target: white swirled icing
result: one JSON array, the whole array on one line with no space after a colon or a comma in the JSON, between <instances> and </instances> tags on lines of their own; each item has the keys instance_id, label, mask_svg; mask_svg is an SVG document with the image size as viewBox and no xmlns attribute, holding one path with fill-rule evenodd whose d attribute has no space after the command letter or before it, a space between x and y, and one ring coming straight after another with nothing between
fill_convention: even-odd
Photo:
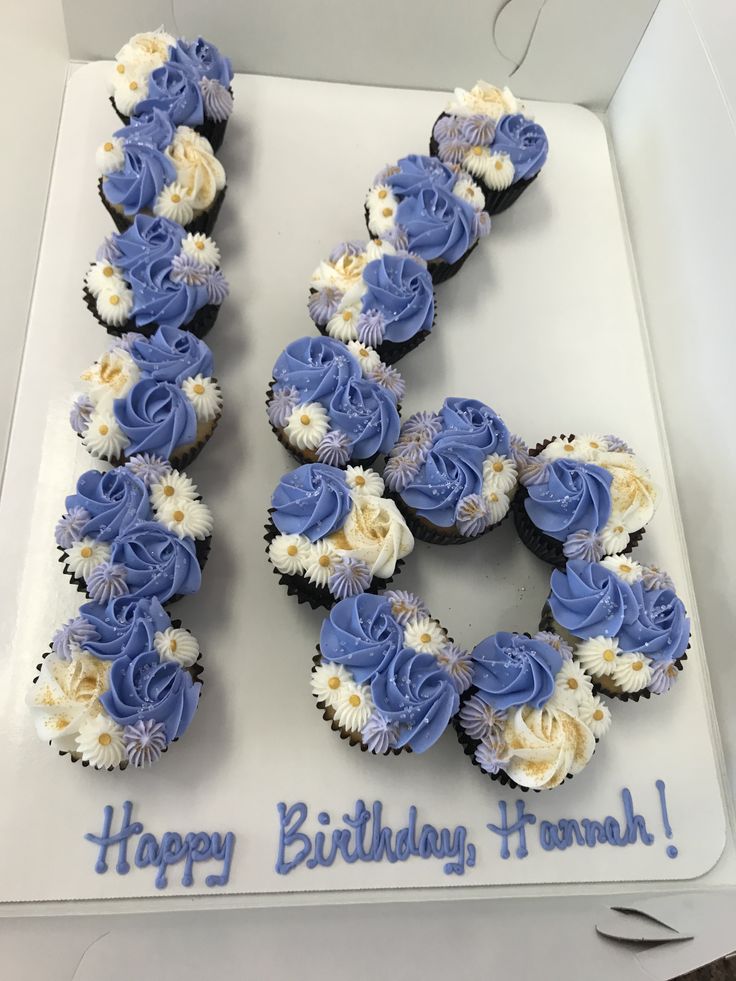
<instances>
[{"instance_id":1,"label":"white swirled icing","mask_svg":"<svg viewBox=\"0 0 736 981\"><path fill-rule=\"evenodd\" d=\"M595 747L595 739L590 729L578 718L561 709L549 708L535 709L530 706L522 706L510 711L503 729L503 736L508 759L502 766L509 776L522 786L540 789L552 788L561 784L568 774L574 775L582 770L592 757Z\"/></svg>"},{"instance_id":2,"label":"white swirled icing","mask_svg":"<svg viewBox=\"0 0 736 981\"><path fill-rule=\"evenodd\" d=\"M368 565L372 576L386 579L392 576L399 560L409 554L413 550L414 539L397 507L393 501L365 494L354 496L352 506L342 527L326 539L335 550L364 560Z\"/></svg>"}]
</instances>

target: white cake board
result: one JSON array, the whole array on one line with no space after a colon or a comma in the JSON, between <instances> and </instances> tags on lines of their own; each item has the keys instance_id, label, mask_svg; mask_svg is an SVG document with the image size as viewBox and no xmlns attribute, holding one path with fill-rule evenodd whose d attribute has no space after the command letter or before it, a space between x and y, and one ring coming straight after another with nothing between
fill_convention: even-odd
<instances>
[{"instance_id":1,"label":"white cake board","mask_svg":"<svg viewBox=\"0 0 736 981\"><path fill-rule=\"evenodd\" d=\"M97 773L61 758L38 741L22 699L55 626L75 611L81 596L62 578L51 531L77 475L91 464L65 421L77 374L105 348L108 339L81 303L82 273L111 224L97 197L93 150L117 125L105 96L106 63L76 70L67 87L2 503L5 557L0 574L2 636L13 639L0 661L0 781L8 790L0 807L0 901L158 897L151 868L124 875L94 873L96 850L83 836L101 830L103 806L130 799L147 832L234 831L238 840L228 886L208 890L203 877L219 868L195 866L195 885L185 890L173 865L166 896L230 893L251 904L283 892L321 891L311 902L357 897L358 891L427 888L421 895L439 899L453 887L688 880L704 875L720 858L726 837L717 736L684 547L636 303L604 130L595 115L575 106L539 103L533 107L549 134L552 152L543 175L510 212L496 219L492 233L455 279L439 288L435 334L400 364L408 385L404 413L439 406L446 395L482 397L530 442L564 431L616 432L633 442L663 488L662 504L636 556L668 568L694 618L694 637L686 669L672 694L643 704L613 704L614 726L585 773L552 793L521 795L484 779L465 757L451 731L425 755L378 759L349 748L321 721L307 681L322 616L289 599L266 563L261 535L270 492L291 462L268 428L263 401L273 361L288 341L313 331L305 309L308 274L338 240L363 236L362 197L376 170L408 151L423 151L443 95L249 76L235 78L236 109L221 155L231 180L215 234L233 291L210 338L227 405L218 432L191 470L218 522L202 591L173 608L202 642L206 665L204 699L187 736L151 772ZM534 630L546 594L549 569L526 552L510 525L464 548L418 545L396 584L420 592L457 641L468 647L496 629ZM467 828L478 862L461 877L444 875L440 860L344 864L277 875L278 801L308 803L313 834L318 810L330 812L334 827L358 799L383 801L385 823L402 828L411 804L418 806L420 823ZM544 852L532 827L525 859L501 859L498 839L485 825L499 822L499 801L523 800L538 819L621 817L620 792L626 785L655 839L653 844ZM665 838L655 784L665 780L673 838ZM665 852L672 843L680 853L674 861Z\"/></svg>"}]
</instances>

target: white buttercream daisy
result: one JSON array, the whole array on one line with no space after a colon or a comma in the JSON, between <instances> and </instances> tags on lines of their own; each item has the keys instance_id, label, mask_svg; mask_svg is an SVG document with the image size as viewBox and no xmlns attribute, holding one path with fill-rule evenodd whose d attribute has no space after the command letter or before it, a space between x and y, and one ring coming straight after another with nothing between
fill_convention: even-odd
<instances>
[{"instance_id":1,"label":"white buttercream daisy","mask_svg":"<svg viewBox=\"0 0 736 981\"><path fill-rule=\"evenodd\" d=\"M298 449L316 449L329 428L329 418L327 412L319 402L301 404L293 410L284 429L285 434L289 442Z\"/></svg>"},{"instance_id":2,"label":"white buttercream daisy","mask_svg":"<svg viewBox=\"0 0 736 981\"><path fill-rule=\"evenodd\" d=\"M614 573L621 579L628 584L632 584L641 579L643 572L643 567L637 562L627 556L615 555L613 556L608 556L601 560L600 564Z\"/></svg>"},{"instance_id":3,"label":"white buttercream daisy","mask_svg":"<svg viewBox=\"0 0 736 981\"><path fill-rule=\"evenodd\" d=\"M310 555L311 543L304 535L279 535L271 542L268 552L270 560L275 567L281 572L290 575L302 574Z\"/></svg>"},{"instance_id":4,"label":"white buttercream daisy","mask_svg":"<svg viewBox=\"0 0 736 981\"><path fill-rule=\"evenodd\" d=\"M174 532L179 538L189 537L200 541L211 535L213 527L213 516L208 506L201 501L190 501L182 500L169 506L164 507L158 510L156 516L158 521L170 531Z\"/></svg>"},{"instance_id":5,"label":"white buttercream daisy","mask_svg":"<svg viewBox=\"0 0 736 981\"><path fill-rule=\"evenodd\" d=\"M67 563L71 571L77 578L86 579L94 568L98 565L109 560L110 554L110 545L106 542L89 537L85 537L78 542L75 542L67 552Z\"/></svg>"},{"instance_id":6,"label":"white buttercream daisy","mask_svg":"<svg viewBox=\"0 0 736 981\"><path fill-rule=\"evenodd\" d=\"M334 717L338 724L348 731L359 732L373 713L374 709L371 692L369 685L359 685L354 682L348 682L340 685L334 708Z\"/></svg>"},{"instance_id":7,"label":"white buttercream daisy","mask_svg":"<svg viewBox=\"0 0 736 981\"><path fill-rule=\"evenodd\" d=\"M149 492L152 505L156 511L169 511L182 502L196 501L199 495L196 484L186 474L173 469L170 473L166 474L158 481L150 485Z\"/></svg>"},{"instance_id":8,"label":"white buttercream daisy","mask_svg":"<svg viewBox=\"0 0 736 981\"><path fill-rule=\"evenodd\" d=\"M647 687L651 679L651 661L640 653L627 653L618 655L612 674L612 678L615 684L625 693L631 693L639 691Z\"/></svg>"},{"instance_id":9,"label":"white buttercream daisy","mask_svg":"<svg viewBox=\"0 0 736 981\"><path fill-rule=\"evenodd\" d=\"M366 263L380 258L384 255L392 255L396 254L396 248L389 242L375 237L368 242L365 249Z\"/></svg>"},{"instance_id":10,"label":"white buttercream daisy","mask_svg":"<svg viewBox=\"0 0 736 981\"><path fill-rule=\"evenodd\" d=\"M490 148L478 145L470 148L463 161L463 167L467 172L480 179L484 179L490 158Z\"/></svg>"},{"instance_id":11,"label":"white buttercream daisy","mask_svg":"<svg viewBox=\"0 0 736 981\"><path fill-rule=\"evenodd\" d=\"M394 227L396 220L396 214L398 207L398 202L389 186L383 184L379 184L372 187L367 194L366 200L369 216L369 229L379 237Z\"/></svg>"},{"instance_id":12,"label":"white buttercream daisy","mask_svg":"<svg viewBox=\"0 0 736 981\"><path fill-rule=\"evenodd\" d=\"M507 513L511 503L508 495L499 490L490 489L487 494L484 492L483 497L490 520L490 524L497 524Z\"/></svg>"},{"instance_id":13,"label":"white buttercream daisy","mask_svg":"<svg viewBox=\"0 0 736 981\"><path fill-rule=\"evenodd\" d=\"M615 555L623 552L629 544L630 536L623 524L615 518L611 518L606 524L599 534L600 541L606 555Z\"/></svg>"},{"instance_id":14,"label":"white buttercream daisy","mask_svg":"<svg viewBox=\"0 0 736 981\"><path fill-rule=\"evenodd\" d=\"M571 697L577 705L585 697L592 693L592 680L576 661L564 661L555 678L556 693L564 697Z\"/></svg>"},{"instance_id":15,"label":"white buttercream daisy","mask_svg":"<svg viewBox=\"0 0 736 981\"><path fill-rule=\"evenodd\" d=\"M468 177L463 177L457 181L452 189L454 194L466 201L476 210L482 210L485 206L485 198L480 188L477 183Z\"/></svg>"},{"instance_id":16,"label":"white buttercream daisy","mask_svg":"<svg viewBox=\"0 0 736 981\"><path fill-rule=\"evenodd\" d=\"M327 540L324 539L311 544L304 566L304 573L308 580L318 586L326 587L330 577L335 570L336 564L339 558L339 553Z\"/></svg>"},{"instance_id":17,"label":"white buttercream daisy","mask_svg":"<svg viewBox=\"0 0 736 981\"><path fill-rule=\"evenodd\" d=\"M362 302L357 302L350 305L342 305L326 325L326 331L328 335L344 343L351 341L357 341L357 323L362 311Z\"/></svg>"},{"instance_id":18,"label":"white buttercream daisy","mask_svg":"<svg viewBox=\"0 0 736 981\"><path fill-rule=\"evenodd\" d=\"M111 326L120 326L126 323L130 317L134 300L132 291L124 280L116 279L110 284L101 289L96 298L96 308L99 315L104 322Z\"/></svg>"},{"instance_id":19,"label":"white buttercream daisy","mask_svg":"<svg viewBox=\"0 0 736 981\"><path fill-rule=\"evenodd\" d=\"M437 656L447 643L447 634L438 621L428 617L417 617L408 622L404 628L404 645L420 653L427 653Z\"/></svg>"},{"instance_id":20,"label":"white buttercream daisy","mask_svg":"<svg viewBox=\"0 0 736 981\"><path fill-rule=\"evenodd\" d=\"M366 376L377 367L381 364L381 358L375 349L371 347L363 345L359 341L355 340L347 343L348 349L360 364L363 375Z\"/></svg>"},{"instance_id":21,"label":"white buttercream daisy","mask_svg":"<svg viewBox=\"0 0 736 981\"><path fill-rule=\"evenodd\" d=\"M117 75L114 79L114 99L116 107L123 115L130 116L133 110L148 94L148 69L144 66L133 66L127 65L124 74Z\"/></svg>"},{"instance_id":22,"label":"white buttercream daisy","mask_svg":"<svg viewBox=\"0 0 736 981\"><path fill-rule=\"evenodd\" d=\"M153 639L154 647L159 656L163 660L175 661L183 667L189 667L195 663L199 655L199 644L195 637L183 628L170 627L165 630L157 632Z\"/></svg>"},{"instance_id":23,"label":"white buttercream daisy","mask_svg":"<svg viewBox=\"0 0 736 981\"><path fill-rule=\"evenodd\" d=\"M485 162L482 178L487 187L499 191L508 188L513 182L515 174L514 164L508 154L500 152L491 152Z\"/></svg>"},{"instance_id":24,"label":"white buttercream daisy","mask_svg":"<svg viewBox=\"0 0 736 981\"><path fill-rule=\"evenodd\" d=\"M89 368L82 373L81 378L85 383L90 396L98 409L111 409L113 400L124 397L140 379L140 369L128 351L121 347L117 347L106 352Z\"/></svg>"},{"instance_id":25,"label":"white buttercream daisy","mask_svg":"<svg viewBox=\"0 0 736 981\"><path fill-rule=\"evenodd\" d=\"M604 436L599 434L592 433L579 435L572 441L579 453L579 459L595 462L599 454L608 451L608 444Z\"/></svg>"},{"instance_id":26,"label":"white buttercream daisy","mask_svg":"<svg viewBox=\"0 0 736 981\"><path fill-rule=\"evenodd\" d=\"M126 753L123 738L123 728L103 712L83 722L76 737L76 747L81 759L99 770L117 766L126 758Z\"/></svg>"},{"instance_id":27,"label":"white buttercream daisy","mask_svg":"<svg viewBox=\"0 0 736 981\"><path fill-rule=\"evenodd\" d=\"M518 470L512 458L497 453L487 456L483 466L483 493L486 497L490 491L500 491L507 494L518 484Z\"/></svg>"},{"instance_id":28,"label":"white buttercream daisy","mask_svg":"<svg viewBox=\"0 0 736 981\"><path fill-rule=\"evenodd\" d=\"M121 287L125 286L121 270L109 262L102 261L92 263L89 268L85 277L85 285L95 299L103 289Z\"/></svg>"},{"instance_id":29,"label":"white buttercream daisy","mask_svg":"<svg viewBox=\"0 0 736 981\"><path fill-rule=\"evenodd\" d=\"M182 225L186 225L192 220L194 213L191 197L188 190L184 185L177 182L173 182L163 187L156 200L153 207L154 214L177 222Z\"/></svg>"},{"instance_id":30,"label":"white buttercream daisy","mask_svg":"<svg viewBox=\"0 0 736 981\"><path fill-rule=\"evenodd\" d=\"M579 446L577 447L574 440L571 441L564 438L554 438L539 454L540 457L549 460L553 460L562 458L566 458L578 460L582 459Z\"/></svg>"},{"instance_id":31,"label":"white buttercream daisy","mask_svg":"<svg viewBox=\"0 0 736 981\"><path fill-rule=\"evenodd\" d=\"M221 412L223 400L220 388L214 379L199 374L193 377L187 378L182 382L182 389L191 403L199 422L209 422L215 419Z\"/></svg>"},{"instance_id":32,"label":"white buttercream daisy","mask_svg":"<svg viewBox=\"0 0 736 981\"><path fill-rule=\"evenodd\" d=\"M82 436L82 441L86 448L93 456L102 457L113 460L120 456L129 443L129 439L122 431L111 410L98 407L91 414L88 428Z\"/></svg>"},{"instance_id":33,"label":"white buttercream daisy","mask_svg":"<svg viewBox=\"0 0 736 981\"><path fill-rule=\"evenodd\" d=\"M586 671L594 677L612 676L620 650L617 637L596 636L580 642L575 651L575 657L583 668Z\"/></svg>"},{"instance_id":34,"label":"white buttercream daisy","mask_svg":"<svg viewBox=\"0 0 736 981\"><path fill-rule=\"evenodd\" d=\"M313 669L310 679L311 690L319 702L323 702L330 707L335 707L342 687L354 684L352 676L342 664L324 661Z\"/></svg>"},{"instance_id":35,"label":"white buttercream daisy","mask_svg":"<svg viewBox=\"0 0 736 981\"><path fill-rule=\"evenodd\" d=\"M124 163L123 142L121 138L113 136L98 147L96 151L95 158L96 165L99 173L104 176L119 170L123 167Z\"/></svg>"},{"instance_id":36,"label":"white buttercream daisy","mask_svg":"<svg viewBox=\"0 0 736 981\"><path fill-rule=\"evenodd\" d=\"M358 466L348 466L345 473L346 481L354 496L362 495L375 496L381 497L384 492L384 482L380 474L371 469Z\"/></svg>"},{"instance_id":37,"label":"white buttercream daisy","mask_svg":"<svg viewBox=\"0 0 736 981\"><path fill-rule=\"evenodd\" d=\"M220 263L220 251L213 239L203 233L189 234L182 241L182 252L203 265L211 268L218 267Z\"/></svg>"},{"instance_id":38,"label":"white buttercream daisy","mask_svg":"<svg viewBox=\"0 0 736 981\"><path fill-rule=\"evenodd\" d=\"M579 716L581 720L591 731L596 739L602 738L606 733L610 727L612 719L609 708L603 703L600 697L591 695L592 696L584 698L580 703L579 708Z\"/></svg>"}]
</instances>

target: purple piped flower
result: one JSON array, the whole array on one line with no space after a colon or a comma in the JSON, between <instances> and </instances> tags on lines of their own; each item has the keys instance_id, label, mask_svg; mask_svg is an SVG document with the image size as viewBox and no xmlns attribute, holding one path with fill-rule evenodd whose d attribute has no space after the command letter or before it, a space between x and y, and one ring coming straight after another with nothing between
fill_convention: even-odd
<instances>
[{"instance_id":1,"label":"purple piped flower","mask_svg":"<svg viewBox=\"0 0 736 981\"><path fill-rule=\"evenodd\" d=\"M408 234L402 226L396 225L382 234L383 239L391 245L399 252L407 251L409 242Z\"/></svg>"},{"instance_id":2,"label":"purple piped flower","mask_svg":"<svg viewBox=\"0 0 736 981\"><path fill-rule=\"evenodd\" d=\"M664 571L655 566L645 566L642 571L642 583L645 589L649 590L654 589L675 589L674 583L670 576Z\"/></svg>"},{"instance_id":3,"label":"purple piped flower","mask_svg":"<svg viewBox=\"0 0 736 981\"><path fill-rule=\"evenodd\" d=\"M392 456L387 460L383 475L384 483L388 490L395 492L400 492L405 489L417 473L419 469L420 464L408 456Z\"/></svg>"},{"instance_id":4,"label":"purple piped flower","mask_svg":"<svg viewBox=\"0 0 736 981\"><path fill-rule=\"evenodd\" d=\"M565 641L561 636L554 632L550 631L539 631L534 635L532 639L545 643L552 647L559 652L564 662L572 660L573 652L572 646Z\"/></svg>"},{"instance_id":5,"label":"purple piped flower","mask_svg":"<svg viewBox=\"0 0 736 981\"><path fill-rule=\"evenodd\" d=\"M359 341L364 345L376 348L380 345L384 338L385 334L385 317L381 312L375 309L364 311L359 315L356 326Z\"/></svg>"},{"instance_id":6,"label":"purple piped flower","mask_svg":"<svg viewBox=\"0 0 736 981\"><path fill-rule=\"evenodd\" d=\"M207 291L208 303L218 306L222 304L229 294L230 290L229 284L223 273L218 269L210 269L205 283Z\"/></svg>"},{"instance_id":7,"label":"purple piped flower","mask_svg":"<svg viewBox=\"0 0 736 981\"><path fill-rule=\"evenodd\" d=\"M505 723L507 715L506 711L495 708L487 704L474 694L462 705L458 717L461 726L468 736L474 739L484 739L495 729L502 727Z\"/></svg>"},{"instance_id":8,"label":"purple piped flower","mask_svg":"<svg viewBox=\"0 0 736 981\"><path fill-rule=\"evenodd\" d=\"M361 255L365 249L365 243L359 240L343 241L333 248L328 257L328 261L335 263L344 256L348 255L351 256Z\"/></svg>"},{"instance_id":9,"label":"purple piped flower","mask_svg":"<svg viewBox=\"0 0 736 981\"><path fill-rule=\"evenodd\" d=\"M429 411L421 411L409 417L403 424L400 432L400 436L413 433L429 433L432 438L437 435L443 430L443 424L440 414Z\"/></svg>"},{"instance_id":10,"label":"purple piped flower","mask_svg":"<svg viewBox=\"0 0 736 981\"><path fill-rule=\"evenodd\" d=\"M445 140L438 147L438 157L445 163L452 165L461 165L471 148L471 144L467 141L459 138Z\"/></svg>"},{"instance_id":11,"label":"purple piped flower","mask_svg":"<svg viewBox=\"0 0 736 981\"><path fill-rule=\"evenodd\" d=\"M51 644L53 650L62 659L69 660L75 652L75 648L80 648L85 644L99 639L99 634L90 622L79 616L70 620L57 630L53 636Z\"/></svg>"},{"instance_id":12,"label":"purple piped flower","mask_svg":"<svg viewBox=\"0 0 736 981\"><path fill-rule=\"evenodd\" d=\"M381 362L368 373L367 377L395 396L397 402L401 402L405 394L406 386L403 378L399 371L393 367Z\"/></svg>"},{"instance_id":13,"label":"purple piped flower","mask_svg":"<svg viewBox=\"0 0 736 981\"><path fill-rule=\"evenodd\" d=\"M171 268L171 280L193 286L202 286L206 284L209 274L209 268L195 258L184 253L175 256L172 261Z\"/></svg>"},{"instance_id":14,"label":"purple piped flower","mask_svg":"<svg viewBox=\"0 0 736 981\"><path fill-rule=\"evenodd\" d=\"M633 449L622 439L612 434L604 435L604 439L608 447L608 450L612 452L619 452L634 453Z\"/></svg>"},{"instance_id":15,"label":"purple piped flower","mask_svg":"<svg viewBox=\"0 0 736 981\"><path fill-rule=\"evenodd\" d=\"M483 210L475 212L473 220L474 229L474 233L477 238L483 238L489 235L491 230L491 219L488 213Z\"/></svg>"},{"instance_id":16,"label":"purple piped flower","mask_svg":"<svg viewBox=\"0 0 736 981\"><path fill-rule=\"evenodd\" d=\"M375 711L366 723L361 732L362 741L369 751L377 755L384 755L388 749L394 747L399 734L399 726L385 718L380 712Z\"/></svg>"},{"instance_id":17,"label":"purple piped flower","mask_svg":"<svg viewBox=\"0 0 736 981\"><path fill-rule=\"evenodd\" d=\"M370 585L372 577L369 567L366 562L361 559L348 556L342 556L336 561L335 569L328 579L328 587L330 592L338 600L347 598L365 592Z\"/></svg>"},{"instance_id":18,"label":"purple piped flower","mask_svg":"<svg viewBox=\"0 0 736 981\"><path fill-rule=\"evenodd\" d=\"M163 723L148 719L124 726L123 737L128 760L132 766L143 767L154 764L160 757L167 745L166 731Z\"/></svg>"},{"instance_id":19,"label":"purple piped flower","mask_svg":"<svg viewBox=\"0 0 736 981\"><path fill-rule=\"evenodd\" d=\"M527 443L521 437L515 434L511 434L510 439L511 457L520 473L529 464L530 460Z\"/></svg>"},{"instance_id":20,"label":"purple piped flower","mask_svg":"<svg viewBox=\"0 0 736 981\"><path fill-rule=\"evenodd\" d=\"M488 528L491 519L484 499L478 494L472 494L461 499L456 506L455 517L455 523L460 534L468 538L476 537Z\"/></svg>"},{"instance_id":21,"label":"purple piped flower","mask_svg":"<svg viewBox=\"0 0 736 981\"><path fill-rule=\"evenodd\" d=\"M98 249L96 255L96 261L101 262L107 262L113 265L119 257L121 253L116 243L116 236L113 232L105 238L102 244Z\"/></svg>"},{"instance_id":22,"label":"purple piped flower","mask_svg":"<svg viewBox=\"0 0 736 981\"><path fill-rule=\"evenodd\" d=\"M529 486L541 484L548 481L548 473L550 465L549 461L545 459L537 457L530 457L528 464L521 469L519 475L520 482L525 486Z\"/></svg>"},{"instance_id":23,"label":"purple piped flower","mask_svg":"<svg viewBox=\"0 0 736 981\"><path fill-rule=\"evenodd\" d=\"M343 467L349 461L351 444L348 436L345 432L336 429L327 432L318 445L316 453L319 462L336 467Z\"/></svg>"},{"instance_id":24,"label":"purple piped flower","mask_svg":"<svg viewBox=\"0 0 736 981\"><path fill-rule=\"evenodd\" d=\"M446 141L458 138L461 133L461 121L457 116L451 115L447 115L438 119L434 127L433 134L438 143L442 143Z\"/></svg>"},{"instance_id":25,"label":"purple piped flower","mask_svg":"<svg viewBox=\"0 0 736 981\"><path fill-rule=\"evenodd\" d=\"M403 626L414 618L429 616L429 609L420 597L413 593L405 590L388 590L382 596L391 604L392 614L398 623Z\"/></svg>"},{"instance_id":26,"label":"purple piped flower","mask_svg":"<svg viewBox=\"0 0 736 981\"><path fill-rule=\"evenodd\" d=\"M478 114L464 118L460 126L460 133L462 138L473 145L489 146L491 143L495 134L496 126L495 121L488 116L482 114Z\"/></svg>"},{"instance_id":27,"label":"purple piped flower","mask_svg":"<svg viewBox=\"0 0 736 981\"><path fill-rule=\"evenodd\" d=\"M502 769L503 763L507 761L503 753L503 745L500 739L490 736L480 742L475 751L474 758L483 771L490 774L496 774Z\"/></svg>"},{"instance_id":28,"label":"purple piped flower","mask_svg":"<svg viewBox=\"0 0 736 981\"><path fill-rule=\"evenodd\" d=\"M160 482L173 471L169 461L148 453L133 455L125 464L126 468L143 481L147 487Z\"/></svg>"},{"instance_id":29,"label":"purple piped flower","mask_svg":"<svg viewBox=\"0 0 736 981\"><path fill-rule=\"evenodd\" d=\"M470 653L453 643L447 643L436 657L441 668L450 678L458 694L465 692L471 685L473 672Z\"/></svg>"},{"instance_id":30,"label":"purple piped flower","mask_svg":"<svg viewBox=\"0 0 736 981\"><path fill-rule=\"evenodd\" d=\"M270 421L275 428L281 428L285 427L294 408L299 404L300 398L298 390L292 386L286 386L278 388L273 388L272 397L268 405L267 410Z\"/></svg>"},{"instance_id":31,"label":"purple piped flower","mask_svg":"<svg viewBox=\"0 0 736 981\"><path fill-rule=\"evenodd\" d=\"M386 180L391 176L399 172L400 168L395 164L387 164L378 172L373 181L373 186L385 184Z\"/></svg>"},{"instance_id":32,"label":"purple piped flower","mask_svg":"<svg viewBox=\"0 0 736 981\"><path fill-rule=\"evenodd\" d=\"M127 568L122 564L107 562L101 562L92 570L86 580L88 594L93 601L103 606L108 604L114 598L127 594L129 590L127 582Z\"/></svg>"},{"instance_id":33,"label":"purple piped flower","mask_svg":"<svg viewBox=\"0 0 736 981\"><path fill-rule=\"evenodd\" d=\"M233 110L234 99L232 93L223 85L215 79L205 77L200 79L199 85L202 97L204 111L206 116L216 122L222 122L229 118Z\"/></svg>"},{"instance_id":34,"label":"purple piped flower","mask_svg":"<svg viewBox=\"0 0 736 981\"><path fill-rule=\"evenodd\" d=\"M140 334L133 331L128 331L117 337L111 342L110 349L122 349L130 353L132 350L132 346L135 341L140 339Z\"/></svg>"},{"instance_id":35,"label":"purple piped flower","mask_svg":"<svg viewBox=\"0 0 736 981\"><path fill-rule=\"evenodd\" d=\"M94 407L92 400L88 395L83 394L76 397L72 405L69 417L71 426L75 433L83 434L87 430Z\"/></svg>"},{"instance_id":36,"label":"purple piped flower","mask_svg":"<svg viewBox=\"0 0 736 981\"><path fill-rule=\"evenodd\" d=\"M679 673L673 661L658 661L653 663L651 671L651 677L648 687L651 692L655 694L663 694L667 693L678 679Z\"/></svg>"},{"instance_id":37,"label":"purple piped flower","mask_svg":"<svg viewBox=\"0 0 736 981\"><path fill-rule=\"evenodd\" d=\"M344 295L343 291L334 286L325 286L310 294L308 301L308 308L311 319L317 324L324 325L334 316Z\"/></svg>"},{"instance_id":38,"label":"purple piped flower","mask_svg":"<svg viewBox=\"0 0 736 981\"><path fill-rule=\"evenodd\" d=\"M79 541L83 536L83 529L92 516L82 507L73 507L70 511L62 516L57 523L55 529L55 538L57 545L64 549L68 549L72 546L74 542Z\"/></svg>"},{"instance_id":39,"label":"purple piped flower","mask_svg":"<svg viewBox=\"0 0 736 981\"><path fill-rule=\"evenodd\" d=\"M563 545L563 552L567 560L579 559L588 562L595 562L603 557L604 551L600 535L593 531L587 530L580 530L569 535Z\"/></svg>"}]
</instances>

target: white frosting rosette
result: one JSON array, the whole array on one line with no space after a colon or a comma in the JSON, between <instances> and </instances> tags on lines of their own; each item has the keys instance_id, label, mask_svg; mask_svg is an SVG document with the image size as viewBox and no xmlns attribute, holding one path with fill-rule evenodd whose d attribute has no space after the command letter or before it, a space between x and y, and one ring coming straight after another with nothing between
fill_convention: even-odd
<instances>
[{"instance_id":1,"label":"white frosting rosette","mask_svg":"<svg viewBox=\"0 0 736 981\"><path fill-rule=\"evenodd\" d=\"M535 789L544 789L558 786L568 775L573 776L581 771L592 757L595 747L595 738L588 726L569 712L557 707L545 707L539 710L526 705L511 711L502 733L509 759L504 763L504 771L520 785Z\"/></svg>"},{"instance_id":2,"label":"white frosting rosette","mask_svg":"<svg viewBox=\"0 0 736 981\"><path fill-rule=\"evenodd\" d=\"M53 653L44 659L38 679L27 697L38 736L62 752L76 752L76 740L81 728L94 719L103 711L98 697L107 689L107 676L111 663L79 651L67 661Z\"/></svg>"},{"instance_id":3,"label":"white frosting rosette","mask_svg":"<svg viewBox=\"0 0 736 981\"><path fill-rule=\"evenodd\" d=\"M345 553L364 560L369 566L372 575L386 580L393 575L399 560L405 558L413 549L414 539L395 503L382 497L358 494L342 528L325 539L340 553Z\"/></svg>"},{"instance_id":4,"label":"white frosting rosette","mask_svg":"<svg viewBox=\"0 0 736 981\"><path fill-rule=\"evenodd\" d=\"M485 115L497 122L502 116L519 112L521 107L519 102L508 87L500 88L480 79L470 90L456 88L452 97L447 105L446 112L460 116Z\"/></svg>"}]
</instances>

